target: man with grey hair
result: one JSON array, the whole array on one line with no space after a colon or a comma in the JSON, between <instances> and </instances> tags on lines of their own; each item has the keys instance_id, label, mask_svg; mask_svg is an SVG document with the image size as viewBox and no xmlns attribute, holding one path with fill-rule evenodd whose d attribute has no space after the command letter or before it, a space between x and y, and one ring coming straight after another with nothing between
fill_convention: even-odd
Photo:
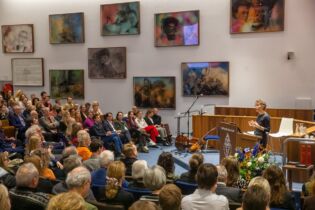
<instances>
[{"instance_id":1,"label":"man with grey hair","mask_svg":"<svg viewBox=\"0 0 315 210\"><path fill-rule=\"evenodd\" d=\"M39 181L39 173L35 166L31 163L27 163L20 166L16 174L16 188L10 189L10 195L12 206L12 210L30 209L35 210L44 210L47 204L48 204L49 198L48 194L37 192L36 191L37 186Z\"/></svg>"},{"instance_id":2,"label":"man with grey hair","mask_svg":"<svg viewBox=\"0 0 315 210\"><path fill-rule=\"evenodd\" d=\"M23 115L22 114L22 110L20 106L18 105L14 105L13 108L13 112L10 112L9 117L8 117L10 125L15 127L16 128L18 132L17 137L17 139L19 139L22 141L26 140L25 139L25 132L27 128L25 120Z\"/></svg>"},{"instance_id":3,"label":"man with grey hair","mask_svg":"<svg viewBox=\"0 0 315 210\"><path fill-rule=\"evenodd\" d=\"M69 191L75 192L79 194L84 198L87 196L90 190L91 179L91 175L89 171L85 167L81 167L81 166L74 169L69 173L68 174L66 179L66 183L68 187ZM85 205L87 210L97 210L97 207L94 206L86 202Z\"/></svg>"},{"instance_id":4,"label":"man with grey hair","mask_svg":"<svg viewBox=\"0 0 315 210\"><path fill-rule=\"evenodd\" d=\"M217 165L216 167L218 172L217 183L216 194L221 195L223 195L231 202L241 203L242 199L242 192L240 189L232 187L226 187L227 177L228 174L226 168L222 165Z\"/></svg>"},{"instance_id":5,"label":"man with grey hair","mask_svg":"<svg viewBox=\"0 0 315 210\"><path fill-rule=\"evenodd\" d=\"M44 133L51 134L56 134L58 130L59 126L59 122L55 120L55 118L49 114L50 111L48 107L43 107L42 109L43 115L39 120L39 122L40 126L44 129ZM56 138L55 141L57 140Z\"/></svg>"},{"instance_id":6,"label":"man with grey hair","mask_svg":"<svg viewBox=\"0 0 315 210\"><path fill-rule=\"evenodd\" d=\"M106 176L107 168L110 163L114 161L114 156L113 152L109 150L106 150L100 153L99 158L100 168L93 172L92 173L92 185L100 185L104 186L106 183Z\"/></svg>"}]
</instances>

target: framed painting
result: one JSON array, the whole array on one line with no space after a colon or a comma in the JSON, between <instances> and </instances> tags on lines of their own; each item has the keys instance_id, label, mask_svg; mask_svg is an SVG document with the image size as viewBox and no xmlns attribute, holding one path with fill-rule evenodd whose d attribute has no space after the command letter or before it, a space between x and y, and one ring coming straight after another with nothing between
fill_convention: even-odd
<instances>
[{"instance_id":1,"label":"framed painting","mask_svg":"<svg viewBox=\"0 0 315 210\"><path fill-rule=\"evenodd\" d=\"M77 70L51 70L49 71L50 81L50 93L52 98L60 98L64 99L70 96L75 99L84 99L84 70L79 69Z\"/></svg>"},{"instance_id":2,"label":"framed painting","mask_svg":"<svg viewBox=\"0 0 315 210\"><path fill-rule=\"evenodd\" d=\"M85 39L84 34L84 13L68 13L66 14L59 14L49 15L49 39L51 44L63 44L80 43L84 43Z\"/></svg>"},{"instance_id":3,"label":"framed painting","mask_svg":"<svg viewBox=\"0 0 315 210\"><path fill-rule=\"evenodd\" d=\"M129 2L127 3L109 4L105 4L100 6L101 30L101 36L120 35L131 35L140 34L140 2Z\"/></svg>"},{"instance_id":4,"label":"framed painting","mask_svg":"<svg viewBox=\"0 0 315 210\"><path fill-rule=\"evenodd\" d=\"M162 109L176 109L176 96L175 92L176 86L175 81L175 77L133 77L134 103L135 105L141 108L152 108L154 107Z\"/></svg>"},{"instance_id":5,"label":"framed painting","mask_svg":"<svg viewBox=\"0 0 315 210\"><path fill-rule=\"evenodd\" d=\"M231 0L230 19L230 34L241 33L265 32L269 32L284 31L284 0Z\"/></svg>"},{"instance_id":6,"label":"framed painting","mask_svg":"<svg viewBox=\"0 0 315 210\"><path fill-rule=\"evenodd\" d=\"M42 58L13 58L12 60L11 58L13 86L44 86L44 59Z\"/></svg>"},{"instance_id":7,"label":"framed painting","mask_svg":"<svg viewBox=\"0 0 315 210\"><path fill-rule=\"evenodd\" d=\"M101 79L105 78L112 79L122 79L126 78L126 47L114 47L110 48L89 48L88 51L88 70L89 78L94 79Z\"/></svg>"},{"instance_id":8,"label":"framed painting","mask_svg":"<svg viewBox=\"0 0 315 210\"><path fill-rule=\"evenodd\" d=\"M198 10L194 11L188 11L165 13L155 14L155 47L179 46L190 46L199 45L199 26L200 28L199 19L199 11Z\"/></svg>"},{"instance_id":9,"label":"framed painting","mask_svg":"<svg viewBox=\"0 0 315 210\"><path fill-rule=\"evenodd\" d=\"M182 88L183 96L194 96L198 95L207 96L229 96L229 62L188 62L181 64L182 78Z\"/></svg>"},{"instance_id":10,"label":"framed painting","mask_svg":"<svg viewBox=\"0 0 315 210\"><path fill-rule=\"evenodd\" d=\"M33 53L34 51L34 41L33 24L20 24L18 25L5 25L1 26L2 34L2 42L3 52L6 53Z\"/></svg>"}]
</instances>

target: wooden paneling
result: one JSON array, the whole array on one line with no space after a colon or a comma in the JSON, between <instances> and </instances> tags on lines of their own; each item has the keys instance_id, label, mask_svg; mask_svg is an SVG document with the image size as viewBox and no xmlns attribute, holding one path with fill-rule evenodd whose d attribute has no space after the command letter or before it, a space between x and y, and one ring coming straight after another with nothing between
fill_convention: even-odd
<instances>
[{"instance_id":1,"label":"wooden paneling","mask_svg":"<svg viewBox=\"0 0 315 210\"><path fill-rule=\"evenodd\" d=\"M313 121L314 110L294 109L281 109L267 108L267 111L271 117L284 117L298 119L298 120ZM245 116L256 116L257 114L254 108L231 107L215 107L215 115L224 115Z\"/></svg>"}]
</instances>

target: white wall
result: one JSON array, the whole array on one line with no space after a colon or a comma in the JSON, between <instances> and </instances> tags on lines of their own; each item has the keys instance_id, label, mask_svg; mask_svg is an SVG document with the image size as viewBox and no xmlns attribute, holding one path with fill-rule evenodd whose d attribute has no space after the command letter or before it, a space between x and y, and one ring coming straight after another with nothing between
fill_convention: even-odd
<instances>
[{"instance_id":1,"label":"white wall","mask_svg":"<svg viewBox=\"0 0 315 210\"><path fill-rule=\"evenodd\" d=\"M99 4L125 2L121 0L104 1L95 0L0 0L0 25L10 24L33 23L35 36L35 54L6 54L0 53L0 80L6 80L11 79L11 58L20 57L45 57L45 87L23 88L26 93L38 93L43 90L49 91L49 69L59 69L83 68L85 72L85 101L99 100L104 112L109 111L115 112L119 110L126 111L131 107L133 102L132 91L132 76L176 76L176 110L166 110L161 112L163 118L171 124L172 130L175 130L176 124L173 117L179 112L185 111L192 102L193 98L181 96L181 86L180 63L184 61L230 61L230 97L205 97L200 99L195 107L199 109L201 104L212 103L220 105L241 106L252 106L255 98L264 98L271 107L277 107L294 108L295 98L304 97L315 98L315 69L314 65L315 33L315 0L286 0L285 17L285 32L229 35L229 10L230 0L141 0L141 34L134 36L122 36L104 37L100 36L99 21ZM178 11L199 9L201 17L201 36L200 46L194 47L179 47L155 48L153 33L154 13ZM115 46L127 46L127 79L121 80L94 80L88 79L87 68L87 47L112 47ZM48 26L48 14L70 13L71 12L84 12L85 18L85 36L86 40L84 44L58 45L49 45ZM286 60L287 51L295 51L295 59L290 61Z\"/></svg>"}]
</instances>

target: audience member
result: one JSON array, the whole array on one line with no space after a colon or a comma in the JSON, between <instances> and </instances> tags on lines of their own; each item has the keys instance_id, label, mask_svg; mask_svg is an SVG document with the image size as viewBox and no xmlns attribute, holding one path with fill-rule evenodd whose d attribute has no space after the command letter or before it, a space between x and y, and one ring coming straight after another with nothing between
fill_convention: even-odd
<instances>
[{"instance_id":1,"label":"audience member","mask_svg":"<svg viewBox=\"0 0 315 210\"><path fill-rule=\"evenodd\" d=\"M85 201L84 200L81 195L75 192L68 192L66 193L62 193L55 196L51 198L49 202L46 210L87 210Z\"/></svg>"},{"instance_id":2,"label":"audience member","mask_svg":"<svg viewBox=\"0 0 315 210\"><path fill-rule=\"evenodd\" d=\"M283 172L279 167L275 165L272 165L268 167L268 168L264 170L263 175L264 178L267 179L270 185L271 189L270 207L273 208L281 208L285 209L294 210L295 209L294 202L294 198L287 188L285 178Z\"/></svg>"},{"instance_id":3,"label":"audience member","mask_svg":"<svg viewBox=\"0 0 315 210\"><path fill-rule=\"evenodd\" d=\"M23 115L22 114L22 110L20 106L18 105L14 105L13 108L13 112L9 114L9 119L10 125L15 127L16 128L18 132L17 134L17 138L23 141L25 140L25 133L26 129L27 129L25 120Z\"/></svg>"},{"instance_id":4,"label":"audience member","mask_svg":"<svg viewBox=\"0 0 315 210\"><path fill-rule=\"evenodd\" d=\"M15 187L16 183L16 182L13 172L12 174L12 170L9 169L9 165L10 159L9 161L9 156L8 152L1 152L0 155L0 179L1 183L5 185L8 189Z\"/></svg>"},{"instance_id":5,"label":"audience member","mask_svg":"<svg viewBox=\"0 0 315 210\"><path fill-rule=\"evenodd\" d=\"M9 193L10 193L11 202L12 206L12 210L30 209L35 210L44 210L49 200L49 195L41 192L36 192L37 187L39 179L39 173L35 166L31 163L26 163L19 167L16 174L16 188L11 189Z\"/></svg>"},{"instance_id":6,"label":"audience member","mask_svg":"<svg viewBox=\"0 0 315 210\"><path fill-rule=\"evenodd\" d=\"M196 179L195 179L197 171L199 167L204 161L204 156L200 153L196 153L192 155L189 161L189 171L184 173L180 175L180 180L184 181L185 182L192 183L196 183Z\"/></svg>"},{"instance_id":7,"label":"audience member","mask_svg":"<svg viewBox=\"0 0 315 210\"><path fill-rule=\"evenodd\" d=\"M122 185L125 175L125 167L123 163L119 161L115 161L111 163L110 163L108 167L107 173L105 190L101 188L100 187L99 197L98 201L103 202L110 204L117 204L122 205L126 208L124 209L127 210L131 206L134 201L134 198L132 194L123 190Z\"/></svg>"},{"instance_id":8,"label":"audience member","mask_svg":"<svg viewBox=\"0 0 315 210\"><path fill-rule=\"evenodd\" d=\"M176 178L175 174L174 173L175 169L175 165L174 160L172 153L168 152L163 152L159 155L158 159L157 164L158 165L160 166L165 170L167 179L171 180L175 180Z\"/></svg>"},{"instance_id":9,"label":"audience member","mask_svg":"<svg viewBox=\"0 0 315 210\"><path fill-rule=\"evenodd\" d=\"M261 186L259 185L253 185L248 187L243 196L242 208L240 209L245 210L267 210L269 209L268 206L270 198L270 194Z\"/></svg>"},{"instance_id":10,"label":"audience member","mask_svg":"<svg viewBox=\"0 0 315 210\"><path fill-rule=\"evenodd\" d=\"M148 111L147 109L146 116L145 115L144 119L148 126L155 126L158 132L159 132L159 136L162 141L166 141L167 136L166 129L160 125L155 124L152 118L154 114L152 110L150 108Z\"/></svg>"},{"instance_id":11,"label":"audience member","mask_svg":"<svg viewBox=\"0 0 315 210\"><path fill-rule=\"evenodd\" d=\"M81 104L80 107L80 115L83 123L85 121L88 116L87 117L87 112L85 104Z\"/></svg>"},{"instance_id":12,"label":"audience member","mask_svg":"<svg viewBox=\"0 0 315 210\"><path fill-rule=\"evenodd\" d=\"M104 115L104 117L103 126L107 134L111 136L117 136L124 144L129 142L128 138L126 137L125 133L122 133L121 130L119 131L116 130L114 126L113 117L111 112L109 112ZM129 132L128 133L129 135Z\"/></svg>"},{"instance_id":13,"label":"audience member","mask_svg":"<svg viewBox=\"0 0 315 210\"><path fill-rule=\"evenodd\" d=\"M137 147L132 143L128 143L124 145L123 150L124 157L120 159L125 165L126 169L126 173L124 173L128 176L131 176L132 172L132 166L134 162L138 160L137 157L138 156Z\"/></svg>"},{"instance_id":14,"label":"audience member","mask_svg":"<svg viewBox=\"0 0 315 210\"><path fill-rule=\"evenodd\" d=\"M100 153L99 158L100 168L92 172L92 185L99 186L105 186L106 182L106 176L107 168L110 163L114 161L114 155L112 151L106 150Z\"/></svg>"},{"instance_id":15,"label":"audience member","mask_svg":"<svg viewBox=\"0 0 315 210\"><path fill-rule=\"evenodd\" d=\"M2 184L0 184L0 204L1 210L9 210L11 209L11 205L9 196L7 188Z\"/></svg>"},{"instance_id":16,"label":"audience member","mask_svg":"<svg viewBox=\"0 0 315 210\"><path fill-rule=\"evenodd\" d=\"M84 128L85 128L89 129L93 127L94 124L93 113L92 111L88 111L87 116L84 121L83 124Z\"/></svg>"},{"instance_id":17,"label":"audience member","mask_svg":"<svg viewBox=\"0 0 315 210\"><path fill-rule=\"evenodd\" d=\"M159 134L156 128L154 127L156 126L148 126L144 119L142 115L142 113L143 112L139 111L138 112L134 114L136 115L135 122L136 124L139 129L144 129L149 135L150 133L150 136L151 140L155 143L157 143L157 138L159 135Z\"/></svg>"},{"instance_id":18,"label":"audience member","mask_svg":"<svg viewBox=\"0 0 315 210\"><path fill-rule=\"evenodd\" d=\"M91 157L88 159L84 161L83 160L83 165L91 172L96 170L100 168L100 165L99 156L103 150L103 142L98 139L96 139L92 141L90 145L90 150L92 153Z\"/></svg>"},{"instance_id":19,"label":"audience member","mask_svg":"<svg viewBox=\"0 0 315 210\"><path fill-rule=\"evenodd\" d=\"M75 168L70 172L68 174L66 179L66 183L69 191L71 192L75 192L79 194L84 198L86 198L88 195L90 191L91 175L89 171L84 167L80 167L82 166ZM86 209L89 210L97 210L97 207L93 206L93 205L86 202L85 203Z\"/></svg>"},{"instance_id":20,"label":"audience member","mask_svg":"<svg viewBox=\"0 0 315 210\"><path fill-rule=\"evenodd\" d=\"M217 179L218 175L217 168L213 164L207 163L203 163L199 168L197 172L196 177L198 188L194 193L183 198L181 204L182 210L192 210L196 209L201 210L206 210L210 209L215 210L229 210L229 205L228 201L226 197L215 193L217 184Z\"/></svg>"},{"instance_id":21,"label":"audience member","mask_svg":"<svg viewBox=\"0 0 315 210\"><path fill-rule=\"evenodd\" d=\"M79 144L77 148L78 155L81 156L82 160L85 161L89 159L92 155L92 153L89 148L90 144L91 144L91 140L90 136L88 132L84 130L80 130L77 135L78 136L78 140Z\"/></svg>"},{"instance_id":22,"label":"audience member","mask_svg":"<svg viewBox=\"0 0 315 210\"><path fill-rule=\"evenodd\" d=\"M141 200L139 200L132 204L132 206L128 209L131 210L141 210L139 209L148 210L160 210L159 206L153 202Z\"/></svg>"},{"instance_id":23,"label":"audience member","mask_svg":"<svg viewBox=\"0 0 315 210\"><path fill-rule=\"evenodd\" d=\"M101 115L102 117L103 114L101 110L100 111L99 102L97 101L93 101L91 105L92 107L93 116L94 115Z\"/></svg>"},{"instance_id":24,"label":"audience member","mask_svg":"<svg viewBox=\"0 0 315 210\"><path fill-rule=\"evenodd\" d=\"M159 196L159 201L161 208L161 210L180 210L181 208L181 204L182 196L181 191L176 185L172 184L166 184L161 190Z\"/></svg>"},{"instance_id":25,"label":"audience member","mask_svg":"<svg viewBox=\"0 0 315 210\"><path fill-rule=\"evenodd\" d=\"M226 185L229 187L234 187L242 189L245 189L247 185L246 181L240 177L239 164L237 160L232 158L227 158L229 157L225 158L221 161L221 165L222 165L226 168L228 175Z\"/></svg>"},{"instance_id":26,"label":"audience member","mask_svg":"<svg viewBox=\"0 0 315 210\"><path fill-rule=\"evenodd\" d=\"M231 202L241 203L242 194L240 189L239 188L231 187L226 186L227 178L228 175L227 172L226 168L222 165L217 165L218 174L216 194L221 195L223 195Z\"/></svg>"},{"instance_id":27,"label":"audience member","mask_svg":"<svg viewBox=\"0 0 315 210\"><path fill-rule=\"evenodd\" d=\"M140 189L145 189L145 188L143 180L144 174L147 169L148 169L148 165L146 160L138 160L134 162L132 166L132 176L133 180L129 182L128 187L128 188L133 189L137 189L142 190Z\"/></svg>"},{"instance_id":28,"label":"audience member","mask_svg":"<svg viewBox=\"0 0 315 210\"><path fill-rule=\"evenodd\" d=\"M131 141L131 135L128 129L127 125L125 121L123 121L123 112L117 112L116 119L114 121L114 127L117 132L118 133L119 133L121 139L125 139L125 143L127 143Z\"/></svg>"}]
</instances>

